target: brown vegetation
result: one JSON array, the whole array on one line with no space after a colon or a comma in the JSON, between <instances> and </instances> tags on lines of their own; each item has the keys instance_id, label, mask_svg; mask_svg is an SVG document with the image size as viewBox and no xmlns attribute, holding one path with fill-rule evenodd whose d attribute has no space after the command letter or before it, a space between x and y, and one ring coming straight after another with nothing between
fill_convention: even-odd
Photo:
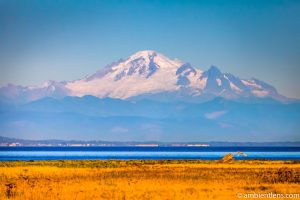
<instances>
[{"instance_id":1,"label":"brown vegetation","mask_svg":"<svg viewBox=\"0 0 300 200\"><path fill-rule=\"evenodd\" d=\"M24 200L29 199L237 199L236 193L249 193L253 192L262 193L299 193L300 189L300 163L295 161L232 161L229 163L222 163L215 161L166 161L53 161L17 162L0 162L0 199L20 199Z\"/></svg>"}]
</instances>

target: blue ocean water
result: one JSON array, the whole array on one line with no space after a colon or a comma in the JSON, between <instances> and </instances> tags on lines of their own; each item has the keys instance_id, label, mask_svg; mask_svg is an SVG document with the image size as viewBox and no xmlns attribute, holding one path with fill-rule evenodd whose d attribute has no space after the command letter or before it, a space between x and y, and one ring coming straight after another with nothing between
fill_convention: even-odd
<instances>
[{"instance_id":1,"label":"blue ocean water","mask_svg":"<svg viewBox=\"0 0 300 200\"><path fill-rule=\"evenodd\" d=\"M264 159L269 160L300 160L300 147L0 147L0 161L11 160L93 160L97 159L102 160L114 159L131 160L139 159L144 160L148 159L155 160L170 159L190 159L213 160L218 160L228 153L244 152L248 156L234 156L238 160Z\"/></svg>"}]
</instances>

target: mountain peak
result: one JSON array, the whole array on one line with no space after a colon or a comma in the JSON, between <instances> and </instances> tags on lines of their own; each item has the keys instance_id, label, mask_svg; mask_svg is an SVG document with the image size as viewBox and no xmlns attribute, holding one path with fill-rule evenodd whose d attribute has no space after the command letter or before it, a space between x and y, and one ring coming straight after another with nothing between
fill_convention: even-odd
<instances>
[{"instance_id":1,"label":"mountain peak","mask_svg":"<svg viewBox=\"0 0 300 200\"><path fill-rule=\"evenodd\" d=\"M125 61L125 65L130 64L136 65L138 62L138 65L143 66L141 65L153 66L151 67L156 66L158 68L169 68L167 69L173 68L177 68L183 64L185 63L177 59L172 59L156 51L152 50L143 50L135 53L126 59L128 60Z\"/></svg>"},{"instance_id":2,"label":"mountain peak","mask_svg":"<svg viewBox=\"0 0 300 200\"><path fill-rule=\"evenodd\" d=\"M222 72L215 66L213 65L211 66L210 67L210 68L203 73L203 77L219 78L223 76Z\"/></svg>"},{"instance_id":3,"label":"mountain peak","mask_svg":"<svg viewBox=\"0 0 300 200\"><path fill-rule=\"evenodd\" d=\"M158 55L160 53L158 53L153 50L141 50L143 51L139 51L135 53L128 58L131 60L133 60L141 58L148 58L152 57L152 58Z\"/></svg>"},{"instance_id":4,"label":"mountain peak","mask_svg":"<svg viewBox=\"0 0 300 200\"><path fill-rule=\"evenodd\" d=\"M140 51L139 51L133 54L134 55L149 55L155 54L159 53L153 50L142 50Z\"/></svg>"},{"instance_id":5,"label":"mountain peak","mask_svg":"<svg viewBox=\"0 0 300 200\"><path fill-rule=\"evenodd\" d=\"M210 71L211 72L220 74L221 72L218 67L217 67L213 65L211 65L209 69L206 71Z\"/></svg>"},{"instance_id":6,"label":"mountain peak","mask_svg":"<svg viewBox=\"0 0 300 200\"><path fill-rule=\"evenodd\" d=\"M154 62L158 64L161 63L161 64L166 63L167 63L170 65L176 65L176 66L184 64L185 63L178 59L172 59L166 56L159 52L152 50L144 50L136 52L127 59L128 61L143 60L147 62Z\"/></svg>"}]
</instances>

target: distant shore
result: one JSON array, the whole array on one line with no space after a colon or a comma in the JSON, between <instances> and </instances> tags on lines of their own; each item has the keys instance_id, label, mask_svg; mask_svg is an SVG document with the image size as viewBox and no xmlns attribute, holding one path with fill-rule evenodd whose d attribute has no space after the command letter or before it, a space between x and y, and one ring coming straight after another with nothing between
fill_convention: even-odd
<instances>
[{"instance_id":1,"label":"distant shore","mask_svg":"<svg viewBox=\"0 0 300 200\"><path fill-rule=\"evenodd\" d=\"M170 142L148 141L110 141L92 140L86 141L88 140L60 140L56 139L42 140L34 140L14 138L0 136L0 147L121 147L119 146L134 147L221 147L219 146L226 147L259 147L257 146L266 147L300 147L300 141L294 141L272 142L233 142L215 141L205 142L201 141L185 142Z\"/></svg>"}]
</instances>

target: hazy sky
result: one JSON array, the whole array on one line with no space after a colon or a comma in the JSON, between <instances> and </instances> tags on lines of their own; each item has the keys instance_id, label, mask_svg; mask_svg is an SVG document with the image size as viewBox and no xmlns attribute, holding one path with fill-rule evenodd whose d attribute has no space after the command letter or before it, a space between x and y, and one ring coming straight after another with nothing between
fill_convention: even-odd
<instances>
[{"instance_id":1,"label":"hazy sky","mask_svg":"<svg viewBox=\"0 0 300 200\"><path fill-rule=\"evenodd\" d=\"M185 0L179 1L146 1L80 0L65 1L47 0L0 0L0 85L5 86L8 82L25 85L39 84L46 80L72 80L81 78L120 58L125 58L139 50L150 49L158 51L172 58L177 58L188 62L201 69L206 69L211 65L216 65L224 72L230 72L242 78L248 78L255 77L272 84L282 93L291 97L300 97L300 1L282 0L212 1L214 0L200 1Z\"/></svg>"}]
</instances>

